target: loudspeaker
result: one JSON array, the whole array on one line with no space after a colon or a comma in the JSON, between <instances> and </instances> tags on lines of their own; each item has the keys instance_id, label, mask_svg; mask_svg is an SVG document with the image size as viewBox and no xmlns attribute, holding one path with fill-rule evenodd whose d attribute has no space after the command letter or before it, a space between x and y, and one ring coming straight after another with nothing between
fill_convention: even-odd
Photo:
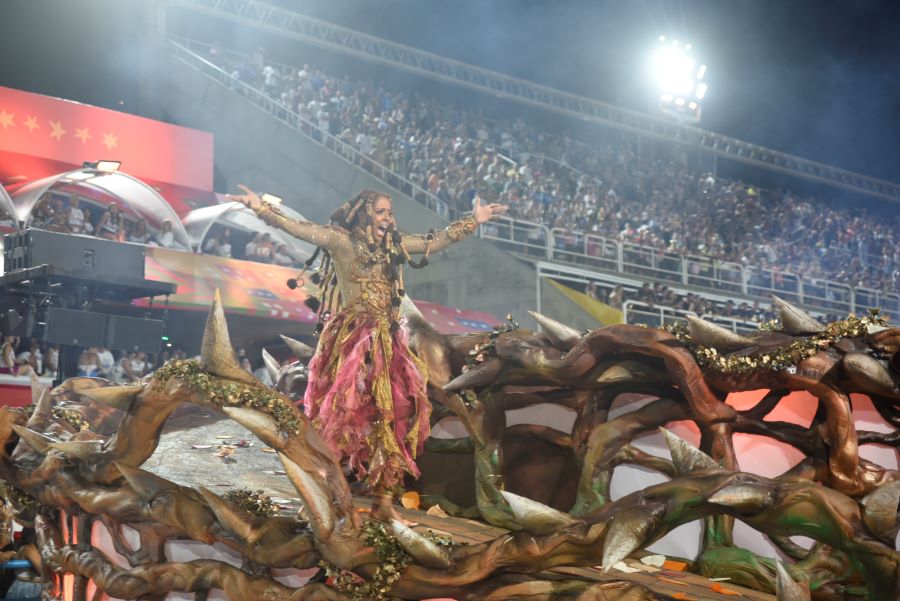
<instances>
[{"instance_id":1,"label":"loudspeaker","mask_svg":"<svg viewBox=\"0 0 900 601\"><path fill-rule=\"evenodd\" d=\"M47 309L47 318L44 339L48 342L56 344L85 347L98 346L104 346L106 341L108 315L105 314L53 307Z\"/></svg>"},{"instance_id":2,"label":"loudspeaker","mask_svg":"<svg viewBox=\"0 0 900 601\"><path fill-rule=\"evenodd\" d=\"M4 271L8 273L45 264L52 265L55 274L90 279L135 281L144 279L145 246L114 241L99 238L33 229L28 229L4 236Z\"/></svg>"},{"instance_id":3,"label":"loudspeaker","mask_svg":"<svg viewBox=\"0 0 900 601\"><path fill-rule=\"evenodd\" d=\"M159 320L139 318L114 315L110 315L108 320L106 342L105 346L111 349L126 351L141 351L149 353L155 353L159 352L164 331L164 322Z\"/></svg>"}]
</instances>

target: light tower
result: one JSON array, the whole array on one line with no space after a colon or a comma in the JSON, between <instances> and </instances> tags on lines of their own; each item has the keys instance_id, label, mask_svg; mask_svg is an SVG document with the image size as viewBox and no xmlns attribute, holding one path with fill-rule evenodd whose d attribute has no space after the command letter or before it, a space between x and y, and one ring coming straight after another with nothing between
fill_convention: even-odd
<instances>
[{"instance_id":1,"label":"light tower","mask_svg":"<svg viewBox=\"0 0 900 601\"><path fill-rule=\"evenodd\" d=\"M702 101L709 86L703 81L708 67L695 58L692 45L683 43L660 35L658 46L652 57L651 68L661 111L685 122L692 123L700 122L702 111Z\"/></svg>"}]
</instances>

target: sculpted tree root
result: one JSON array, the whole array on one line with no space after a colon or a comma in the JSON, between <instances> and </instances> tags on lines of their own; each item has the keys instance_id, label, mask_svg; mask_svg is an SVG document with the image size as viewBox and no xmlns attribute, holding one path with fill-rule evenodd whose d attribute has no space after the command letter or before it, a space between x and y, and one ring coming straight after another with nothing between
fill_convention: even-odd
<instances>
[{"instance_id":1,"label":"sculpted tree root","mask_svg":"<svg viewBox=\"0 0 900 601\"><path fill-rule=\"evenodd\" d=\"M900 555L892 548L900 487L895 474L833 448L857 438L842 403L848 392L863 390L877 396L879 411L894 418L897 405L896 330L867 331L878 320L860 320L818 330L784 307L783 331L736 339L696 324L689 335L619 325L583 335L541 316L544 334L533 334L512 328L462 340L422 331L415 335L447 374L456 374L461 355L470 358L467 371L447 381L446 389L462 393L435 397L468 426L477 469L480 514L515 531L481 544L448 545L397 522L363 524L353 508L342 469L290 398L263 386L235 363L220 303L216 299L208 321L200 362L170 362L140 386L112 387L80 384L79 395L94 416L115 414L97 408L110 405L124 417L109 438L81 429L78 420L60 414L39 390L32 414L0 409L0 476L39 505L38 528L46 564L93 580L102 591L123 598L161 598L169 591L195 592L202 597L211 588L222 588L230 599L332 599L453 597L459 599L655 599L653 592L627 582L597 583L546 574L553 567L602 565L606 569L682 524L707 517L724 535L708 537L698 565L707 572L732 574L736 580L796 601L811 597L827 599L862 583L872 601L900 599ZM156 449L163 424L180 401L226 413L275 450L304 507L296 517L257 517L202 487L196 490L167 481L139 468ZM582 476L572 512L555 509L505 491L501 442L508 433L504 411L548 401L576 410L578 418L572 435L535 427L514 427L512 431L575 451ZM141 534L141 552L129 548L115 532L112 538L133 565L120 569L97 551L62 543L50 511L58 509L86 517L99 516L117 532L119 524L133 524ZM731 435L742 431L772 436L811 453L810 460L778 479L737 472ZM725 540L732 516L763 532L801 561L787 568L712 542ZM763 420L788 389L811 389L823 404L814 426L828 435L824 442L794 426ZM175 537L224 544L243 555L247 570L210 560L176 563L164 561L161 542ZM673 460L651 457L631 445L634 438L681 418L694 420L700 427L705 453L664 431ZM623 462L647 466L674 478L612 502L608 494L612 470ZM305 568L321 565L336 578L334 588L312 583L296 589L281 585L269 576L271 568ZM621 392L650 392L660 399L613 420L606 419L611 404ZM723 402L726 391L771 387L774 392L752 409L739 413ZM819 542L815 550L805 555L786 540L801 534ZM759 366L773 359L799 358L792 374L787 364L774 370ZM835 438L833 427L851 430ZM55 395L71 394L74 383Z\"/></svg>"}]
</instances>

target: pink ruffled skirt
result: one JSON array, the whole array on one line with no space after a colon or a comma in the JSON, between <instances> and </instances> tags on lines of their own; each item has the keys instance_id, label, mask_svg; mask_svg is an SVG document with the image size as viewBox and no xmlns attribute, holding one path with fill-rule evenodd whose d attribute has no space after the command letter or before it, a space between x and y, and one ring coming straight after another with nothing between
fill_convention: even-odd
<instances>
[{"instance_id":1,"label":"pink ruffled skirt","mask_svg":"<svg viewBox=\"0 0 900 601\"><path fill-rule=\"evenodd\" d=\"M420 474L414 459L421 452L430 433L429 420L431 409L426 392L426 372L424 364L409 351L407 331L403 328L392 334L387 319L349 308L336 314L327 324L320 338L316 354L309 364L309 383L304 397L305 412L331 449L338 457L347 459L351 468L372 487L397 485L405 471L417 478Z\"/></svg>"}]
</instances>

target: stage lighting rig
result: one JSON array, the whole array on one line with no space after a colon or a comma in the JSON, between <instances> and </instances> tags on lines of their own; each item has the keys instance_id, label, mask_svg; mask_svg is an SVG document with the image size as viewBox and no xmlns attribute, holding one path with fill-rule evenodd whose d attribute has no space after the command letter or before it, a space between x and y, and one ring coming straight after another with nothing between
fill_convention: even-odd
<instances>
[{"instance_id":1,"label":"stage lighting rig","mask_svg":"<svg viewBox=\"0 0 900 601\"><path fill-rule=\"evenodd\" d=\"M651 63L652 72L657 90L659 106L663 112L685 122L696 123L700 122L702 111L702 101L708 91L708 84L703 81L708 67L698 62L694 55L693 46L661 35Z\"/></svg>"},{"instance_id":2,"label":"stage lighting rig","mask_svg":"<svg viewBox=\"0 0 900 601\"><path fill-rule=\"evenodd\" d=\"M110 173L118 171L121 165L121 161L107 160L99 160L97 161L84 161L82 167L85 169L93 169L104 172Z\"/></svg>"}]
</instances>

